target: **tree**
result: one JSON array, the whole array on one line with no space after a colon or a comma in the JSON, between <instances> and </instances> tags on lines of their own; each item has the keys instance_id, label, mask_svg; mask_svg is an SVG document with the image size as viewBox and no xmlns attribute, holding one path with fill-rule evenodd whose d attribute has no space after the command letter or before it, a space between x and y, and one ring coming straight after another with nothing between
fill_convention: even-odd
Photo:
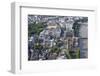
<instances>
[{"instance_id":1,"label":"tree","mask_svg":"<svg viewBox=\"0 0 100 76\"><path fill-rule=\"evenodd\" d=\"M64 50L66 50L65 53L66 57L69 59L71 59L71 56L68 49L65 48Z\"/></svg>"},{"instance_id":2,"label":"tree","mask_svg":"<svg viewBox=\"0 0 100 76\"><path fill-rule=\"evenodd\" d=\"M80 58L80 50L81 49L77 48L76 53L76 58Z\"/></svg>"},{"instance_id":3,"label":"tree","mask_svg":"<svg viewBox=\"0 0 100 76\"><path fill-rule=\"evenodd\" d=\"M34 22L28 25L28 35L29 37L33 34L39 35L42 30L43 32L43 30L46 26L43 22L39 22L39 23Z\"/></svg>"},{"instance_id":4,"label":"tree","mask_svg":"<svg viewBox=\"0 0 100 76\"><path fill-rule=\"evenodd\" d=\"M51 49L51 53L57 53L57 54L61 51L60 48L56 47L58 46L53 46Z\"/></svg>"}]
</instances>

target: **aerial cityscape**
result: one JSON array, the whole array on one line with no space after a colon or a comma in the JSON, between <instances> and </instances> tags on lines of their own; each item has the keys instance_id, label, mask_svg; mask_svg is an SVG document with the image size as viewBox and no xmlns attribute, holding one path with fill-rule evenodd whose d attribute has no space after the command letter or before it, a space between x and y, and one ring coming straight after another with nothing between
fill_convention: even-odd
<instances>
[{"instance_id":1,"label":"aerial cityscape","mask_svg":"<svg viewBox=\"0 0 100 76\"><path fill-rule=\"evenodd\" d=\"M88 58L88 17L76 16L60 16L44 15L34 15L30 14L29 16L28 14L28 61L43 60L50 60L67 59L81 59Z\"/></svg>"}]
</instances>

